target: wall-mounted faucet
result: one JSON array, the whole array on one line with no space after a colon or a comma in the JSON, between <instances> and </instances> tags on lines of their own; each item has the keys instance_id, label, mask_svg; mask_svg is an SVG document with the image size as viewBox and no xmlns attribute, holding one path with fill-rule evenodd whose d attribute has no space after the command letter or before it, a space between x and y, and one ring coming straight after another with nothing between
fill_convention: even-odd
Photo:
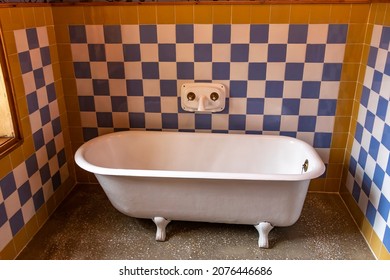
<instances>
[{"instance_id":1,"label":"wall-mounted faucet","mask_svg":"<svg viewBox=\"0 0 390 280\"><path fill-rule=\"evenodd\" d=\"M221 84L209 83L188 83L182 85L181 90L181 103L182 109L187 111L194 112L218 112L223 110L225 106L226 90L225 86Z\"/></svg>"}]
</instances>

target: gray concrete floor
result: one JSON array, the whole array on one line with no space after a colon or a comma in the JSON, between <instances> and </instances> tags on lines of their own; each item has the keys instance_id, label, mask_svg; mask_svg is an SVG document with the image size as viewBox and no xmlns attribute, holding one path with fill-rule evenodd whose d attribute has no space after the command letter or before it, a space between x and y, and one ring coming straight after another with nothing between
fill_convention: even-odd
<instances>
[{"instance_id":1,"label":"gray concrete floor","mask_svg":"<svg viewBox=\"0 0 390 280\"><path fill-rule=\"evenodd\" d=\"M338 194L308 193L300 219L292 226L284 228L274 228L269 234L270 249L261 249L257 247L258 234L254 226L172 221L167 228L167 240L163 242L155 242L155 225L151 220L139 219L128 217L114 209L99 185L78 185L54 213L33 239L21 253L17 259L41 259L45 260L56 259L68 260L73 259L136 259L140 260L163 259L173 260L178 259L186 260L195 259L211 260L228 259L254 260L258 259L279 260L293 259L314 260L344 260L355 259L362 260L375 259Z\"/></svg>"}]
</instances>

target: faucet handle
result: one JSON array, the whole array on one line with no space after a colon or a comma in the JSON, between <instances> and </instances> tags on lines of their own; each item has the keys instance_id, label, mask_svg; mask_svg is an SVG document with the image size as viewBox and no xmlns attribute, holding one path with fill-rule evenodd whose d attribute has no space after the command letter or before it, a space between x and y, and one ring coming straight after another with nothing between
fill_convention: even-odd
<instances>
[{"instance_id":1,"label":"faucet handle","mask_svg":"<svg viewBox=\"0 0 390 280\"><path fill-rule=\"evenodd\" d=\"M210 99L213 101L215 101L219 99L219 94L216 92L212 92L210 95Z\"/></svg>"},{"instance_id":2,"label":"faucet handle","mask_svg":"<svg viewBox=\"0 0 390 280\"><path fill-rule=\"evenodd\" d=\"M191 92L187 93L187 98L189 101L193 101L196 97L195 93L194 92Z\"/></svg>"}]
</instances>

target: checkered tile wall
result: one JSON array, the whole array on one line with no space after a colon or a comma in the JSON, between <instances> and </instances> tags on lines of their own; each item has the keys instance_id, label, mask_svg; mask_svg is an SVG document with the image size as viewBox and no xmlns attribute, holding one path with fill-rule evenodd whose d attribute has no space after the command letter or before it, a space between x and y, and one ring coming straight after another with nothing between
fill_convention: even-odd
<instances>
[{"instance_id":1,"label":"checkered tile wall","mask_svg":"<svg viewBox=\"0 0 390 280\"><path fill-rule=\"evenodd\" d=\"M363 89L358 116L358 121L351 154L349 172L347 182L347 187L372 226L374 230L386 247L390 252L390 135L390 104L389 106L390 95L390 27L386 27L375 25L372 38Z\"/></svg>"},{"instance_id":2,"label":"checkered tile wall","mask_svg":"<svg viewBox=\"0 0 390 280\"><path fill-rule=\"evenodd\" d=\"M207 24L165 25L71 25L69 29L79 100L84 139L88 140L101 134L114 131L132 129L188 131L202 131L228 133L282 134L300 138L312 145L319 151L325 162L328 160L347 32L347 24L235 24L229 25ZM180 108L179 87L186 82L216 82L224 84L229 91L225 110L219 113L207 114L187 113Z\"/></svg>"},{"instance_id":3,"label":"checkered tile wall","mask_svg":"<svg viewBox=\"0 0 390 280\"><path fill-rule=\"evenodd\" d=\"M0 251L5 246L48 200L69 175L64 148L64 143L60 121L49 48L48 36L46 27L40 27L23 30L18 30L14 32L22 75L25 90L35 152L31 156L3 178L0 178Z\"/></svg>"}]
</instances>

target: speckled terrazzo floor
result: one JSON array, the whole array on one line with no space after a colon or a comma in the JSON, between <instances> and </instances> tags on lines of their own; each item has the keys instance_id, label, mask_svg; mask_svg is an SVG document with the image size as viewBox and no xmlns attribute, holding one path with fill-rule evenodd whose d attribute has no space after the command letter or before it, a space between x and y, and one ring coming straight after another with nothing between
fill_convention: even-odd
<instances>
[{"instance_id":1,"label":"speckled terrazzo floor","mask_svg":"<svg viewBox=\"0 0 390 280\"><path fill-rule=\"evenodd\" d=\"M341 260L356 259L360 260L375 259L339 196L335 194L308 193L301 216L297 223L290 227L284 228L274 228L269 235L270 249L258 249L257 244L258 235L254 226L201 223L174 221L167 226L167 242L158 242L154 241L155 233L155 225L151 220L137 219L125 216L112 207L99 185L78 185L61 205L18 257L18 259L61 259L65 260L74 259L173 259L266 259L281 260L288 259L321 260L336 259Z\"/></svg>"}]
</instances>

